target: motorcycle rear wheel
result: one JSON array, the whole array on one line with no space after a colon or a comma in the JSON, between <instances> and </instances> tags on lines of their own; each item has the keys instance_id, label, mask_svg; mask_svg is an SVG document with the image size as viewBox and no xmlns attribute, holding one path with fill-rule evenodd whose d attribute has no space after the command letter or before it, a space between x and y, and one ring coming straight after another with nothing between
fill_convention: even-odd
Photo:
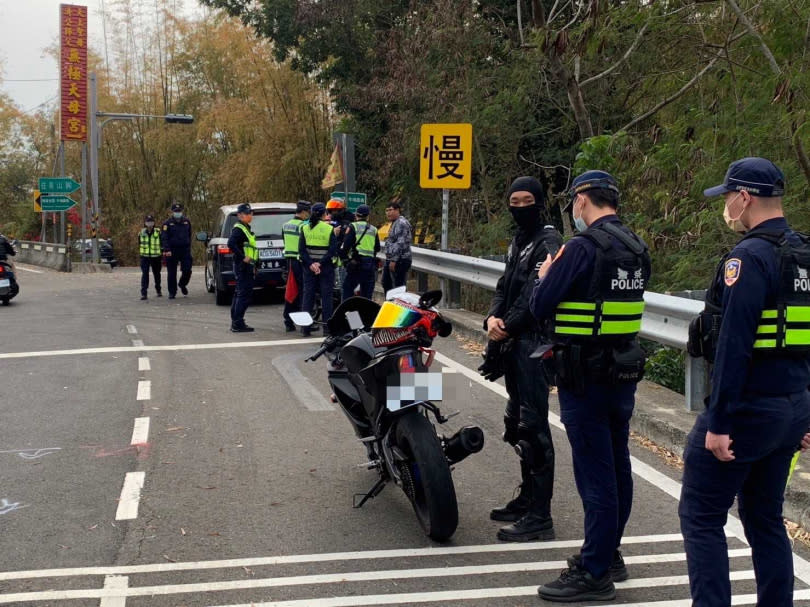
<instances>
[{"instance_id":1,"label":"motorcycle rear wheel","mask_svg":"<svg viewBox=\"0 0 810 607\"><path fill-rule=\"evenodd\" d=\"M419 522L426 534L433 539L440 542L448 540L456 530L458 522L458 506L450 468L433 427L424 415L415 411L405 415L397 422L396 433L397 444L407 456L407 461L403 463L403 489L411 502Z\"/></svg>"}]
</instances>

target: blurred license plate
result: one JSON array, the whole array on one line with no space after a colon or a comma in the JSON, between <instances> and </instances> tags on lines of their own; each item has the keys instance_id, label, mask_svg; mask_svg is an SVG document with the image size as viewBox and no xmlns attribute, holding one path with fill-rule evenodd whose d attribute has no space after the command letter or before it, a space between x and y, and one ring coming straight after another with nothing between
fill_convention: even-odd
<instances>
[{"instance_id":1,"label":"blurred license plate","mask_svg":"<svg viewBox=\"0 0 810 607\"><path fill-rule=\"evenodd\" d=\"M10 280L8 279L3 279L1 280L0 281L0 287L9 287L10 285Z\"/></svg>"},{"instance_id":2,"label":"blurred license plate","mask_svg":"<svg viewBox=\"0 0 810 607\"><path fill-rule=\"evenodd\" d=\"M266 259L279 259L283 257L283 251L280 249L261 249L259 252L259 258L263 260Z\"/></svg>"}]
</instances>

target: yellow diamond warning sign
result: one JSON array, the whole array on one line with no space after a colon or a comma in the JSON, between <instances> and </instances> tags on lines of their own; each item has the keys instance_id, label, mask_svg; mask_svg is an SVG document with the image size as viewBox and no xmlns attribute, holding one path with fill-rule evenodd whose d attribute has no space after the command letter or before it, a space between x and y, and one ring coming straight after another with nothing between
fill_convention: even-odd
<instances>
[{"instance_id":1,"label":"yellow diamond warning sign","mask_svg":"<svg viewBox=\"0 0 810 607\"><path fill-rule=\"evenodd\" d=\"M450 189L467 189L471 187L472 158L472 125L467 123L456 123L452 124L423 124L421 128L420 149L420 184L421 188Z\"/></svg>"}]
</instances>

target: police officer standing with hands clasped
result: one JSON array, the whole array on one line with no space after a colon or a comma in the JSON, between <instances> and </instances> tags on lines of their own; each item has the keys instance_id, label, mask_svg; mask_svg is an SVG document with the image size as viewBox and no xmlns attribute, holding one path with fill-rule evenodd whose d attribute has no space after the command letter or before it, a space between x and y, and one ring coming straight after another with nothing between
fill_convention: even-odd
<instances>
[{"instance_id":1,"label":"police officer standing with hands clasped","mask_svg":"<svg viewBox=\"0 0 810 607\"><path fill-rule=\"evenodd\" d=\"M646 244L617 218L619 191L615 178L603 171L588 171L574 179L569 193L573 219L579 233L566 244L552 261L550 255L538 271L539 280L531 297L531 311L538 320L546 322L555 343L554 356L561 416L571 446L575 480L585 511L585 540L580 552L568 559L568 568L557 579L537 589L544 600L564 602L614 599L614 582L629 577L618 549L632 506L633 489L628 442L630 417L633 411L636 385L643 375L644 355L635 337L641 327L644 289L650 275L650 258Z\"/></svg>"},{"instance_id":2,"label":"police officer standing with hands clasped","mask_svg":"<svg viewBox=\"0 0 810 607\"><path fill-rule=\"evenodd\" d=\"M794 575L791 548L782 519L782 506L791 459L810 424L810 325L810 239L791 230L783 215L784 176L779 168L765 158L745 158L730 164L724 183L703 192L707 197L724 196L724 218L729 228L745 236L721 262L706 297L705 311L690 325L689 353L713 361L712 388L706 409L697 419L684 452L685 464L679 510L694 607L726 607L732 603L725 526L728 510L737 496L740 517L752 552L759 607L792 607Z\"/></svg>"},{"instance_id":3,"label":"police officer standing with hands clasped","mask_svg":"<svg viewBox=\"0 0 810 607\"><path fill-rule=\"evenodd\" d=\"M155 229L155 218L151 215L147 215L144 220L144 227L139 233L139 247L140 265L142 273L141 284L141 300L147 300L147 294L149 283L149 275L151 270L154 277L154 287L158 298L162 296L161 285L161 262L162 258L161 247L161 235L159 231Z\"/></svg>"},{"instance_id":4,"label":"police officer standing with hands clasped","mask_svg":"<svg viewBox=\"0 0 810 607\"><path fill-rule=\"evenodd\" d=\"M178 286L183 295L189 294L187 288L192 272L192 259L191 254L192 230L190 222L183 212L183 205L175 203L171 205L172 216L163 223L161 237L163 254L166 260L169 299L174 299ZM179 284L177 280L177 266L179 262L181 273Z\"/></svg>"},{"instance_id":5,"label":"police officer standing with hands clasped","mask_svg":"<svg viewBox=\"0 0 810 607\"><path fill-rule=\"evenodd\" d=\"M486 379L494 380L503 372L508 396L504 418L504 440L515 448L520 459L521 479L519 494L504 506L492 510L490 516L493 520L511 523L498 530L497 538L504 541L550 540L555 537L551 512L554 472L554 451L548 420L548 387L541 360L529 357L541 341L540 327L529 311L529 298L533 287L536 270L550 253L556 253L562 243L561 234L552 226L544 226L542 221L545 197L540 181L532 177L520 177L512 183L508 193L509 210L517 226L517 232L509 246L504 274L498 281L492 304L484 323L490 342L487 347L488 356L479 370ZM493 374L488 362L493 362L493 349L497 350L495 364L503 365Z\"/></svg>"},{"instance_id":6,"label":"police officer standing with hands clasped","mask_svg":"<svg viewBox=\"0 0 810 607\"><path fill-rule=\"evenodd\" d=\"M252 207L247 203L243 203L237 206L237 221L228 240L228 248L232 251L234 271L236 285L231 307L231 332L253 332L254 328L247 326L244 320L245 313L249 305L253 290L258 252L256 239L250 227L253 217Z\"/></svg>"},{"instance_id":7,"label":"police officer standing with hands clasped","mask_svg":"<svg viewBox=\"0 0 810 607\"><path fill-rule=\"evenodd\" d=\"M324 203L317 203L312 206L310 220L302 226L300 234L299 253L303 269L304 286L303 303L303 309L311 314L314 310L315 297L319 294L322 308L322 320L327 321L331 318L333 305L332 301L335 275L334 260L338 253L337 240L331 224L323 220L326 209ZM308 336L311 332L311 327L303 328L303 335Z\"/></svg>"}]
</instances>

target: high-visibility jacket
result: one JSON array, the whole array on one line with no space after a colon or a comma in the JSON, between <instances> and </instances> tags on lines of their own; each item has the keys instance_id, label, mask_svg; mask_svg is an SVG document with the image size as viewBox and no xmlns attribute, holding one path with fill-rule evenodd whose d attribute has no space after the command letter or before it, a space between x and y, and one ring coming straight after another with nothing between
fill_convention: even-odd
<instances>
[{"instance_id":1,"label":"high-visibility jacket","mask_svg":"<svg viewBox=\"0 0 810 607\"><path fill-rule=\"evenodd\" d=\"M242 246L246 257L250 258L252 262L256 262L258 259L258 252L256 238L249 228L240 222L237 222L234 227L240 229L245 235L248 241Z\"/></svg>"},{"instance_id":2,"label":"high-visibility jacket","mask_svg":"<svg viewBox=\"0 0 810 607\"><path fill-rule=\"evenodd\" d=\"M593 277L586 297L558 303L553 319L552 331L555 336L581 343L596 345L605 341L630 340L639 332L644 308L644 292L646 279L649 275L650 259L646 244L626 227L607 223L583 232L578 236L587 238L596 244L596 258ZM623 243L627 249L612 246L613 238Z\"/></svg>"},{"instance_id":3,"label":"high-visibility jacket","mask_svg":"<svg viewBox=\"0 0 810 607\"><path fill-rule=\"evenodd\" d=\"M355 248L358 254L363 257L374 257L374 251L377 232L377 228L367 222L361 221L352 223L355 233Z\"/></svg>"},{"instance_id":4,"label":"high-visibility jacket","mask_svg":"<svg viewBox=\"0 0 810 607\"><path fill-rule=\"evenodd\" d=\"M305 220L295 217L282 226L282 231L284 242L284 258L298 259L299 255L298 250L299 252L300 229Z\"/></svg>"},{"instance_id":5,"label":"high-visibility jacket","mask_svg":"<svg viewBox=\"0 0 810 607\"><path fill-rule=\"evenodd\" d=\"M314 262L319 261L324 257L328 250L333 232L333 227L327 222L321 221L316 224L314 228L308 222L302 226L301 231L304 237L306 245L306 250L308 254Z\"/></svg>"},{"instance_id":6,"label":"high-visibility jacket","mask_svg":"<svg viewBox=\"0 0 810 607\"><path fill-rule=\"evenodd\" d=\"M161 238L160 231L153 228L151 233L144 227L139 234L139 254L143 257L159 257L162 255L161 244Z\"/></svg>"}]
</instances>

